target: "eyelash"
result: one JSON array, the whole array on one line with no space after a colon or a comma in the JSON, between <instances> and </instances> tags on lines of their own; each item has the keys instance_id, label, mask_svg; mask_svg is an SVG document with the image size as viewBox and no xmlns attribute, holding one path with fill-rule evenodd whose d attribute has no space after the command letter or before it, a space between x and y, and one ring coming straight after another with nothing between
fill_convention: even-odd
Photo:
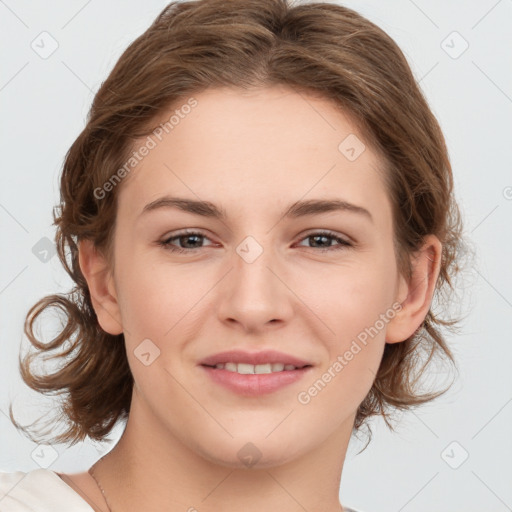
<instances>
[{"instance_id":1,"label":"eyelash","mask_svg":"<svg viewBox=\"0 0 512 512\"><path fill-rule=\"evenodd\" d=\"M353 246L353 244L344 239L339 237L334 233L327 231L317 231L309 234L300 240L302 241L311 238L321 236L332 239L340 244L338 246L323 248L317 248L313 247L310 249L315 249L320 252L333 251L342 250ZM203 238L209 238L197 231L190 231L186 230L163 240L159 242L159 245L172 252L178 253L193 252L204 247L194 248L180 248L171 245L171 242L184 236L198 235Z\"/></svg>"}]
</instances>

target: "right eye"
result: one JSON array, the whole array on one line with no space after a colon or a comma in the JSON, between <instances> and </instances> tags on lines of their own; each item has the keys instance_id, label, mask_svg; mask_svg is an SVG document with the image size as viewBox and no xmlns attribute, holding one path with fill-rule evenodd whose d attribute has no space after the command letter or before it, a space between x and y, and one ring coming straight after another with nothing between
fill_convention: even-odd
<instances>
[{"instance_id":1,"label":"right eye","mask_svg":"<svg viewBox=\"0 0 512 512\"><path fill-rule=\"evenodd\" d=\"M187 252L191 252L203 248L196 245L200 243L205 239L209 239L205 235L200 232L195 231L191 230L186 230L177 233L172 236L165 239L159 242L159 245L163 246L167 250L174 252L178 252L182 253ZM187 247L183 248L174 246L172 242L177 241L181 244L186 245L190 243L197 246L194 247Z\"/></svg>"}]
</instances>

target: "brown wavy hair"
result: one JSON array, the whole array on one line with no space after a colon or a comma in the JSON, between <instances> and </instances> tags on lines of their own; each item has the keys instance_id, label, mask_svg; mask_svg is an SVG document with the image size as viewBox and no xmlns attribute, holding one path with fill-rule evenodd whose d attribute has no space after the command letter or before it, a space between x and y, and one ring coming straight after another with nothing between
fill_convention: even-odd
<instances>
[{"instance_id":1,"label":"brown wavy hair","mask_svg":"<svg viewBox=\"0 0 512 512\"><path fill-rule=\"evenodd\" d=\"M445 340L443 329L454 329L458 320L439 317L434 305L447 314L448 291L454 291L453 278L459 269L457 256L462 236L461 216L454 197L452 171L443 134L420 89L400 48L382 29L349 8L329 3L312 2L293 5L286 0L201 0L169 3L147 30L129 45L95 95L85 127L65 155L60 184L60 204L54 211L55 238L60 261L75 284L69 293L49 295L32 306L25 319L25 334L36 351L19 357L20 371L25 384L41 393L60 396L59 409L49 425L63 419L67 429L51 439L72 444L85 439L102 440L118 422L129 416L133 381L127 360L123 334L113 336L100 329L86 282L78 264L78 242L87 238L112 261L112 243L117 199L122 183L99 200L95 193L125 164L140 137L150 134L157 117L185 98L209 88L228 86L245 89L283 84L295 90L329 99L354 121L365 141L381 154L386 167L385 176L393 206L394 239L398 269L405 276L411 276L410 257L427 234L435 234L443 244L441 266L432 305L420 328L408 340L386 346L373 386L357 410L354 433L372 416L381 415L389 428L392 410L406 410L435 398L449 389L419 393L419 380L436 355L456 368L455 360ZM41 342L34 334L35 320L54 307L64 320L60 333L49 342ZM30 368L33 359L41 357L61 363L55 370L38 374ZM10 405L10 416L15 426L33 439L30 428L17 424Z\"/></svg>"}]
</instances>

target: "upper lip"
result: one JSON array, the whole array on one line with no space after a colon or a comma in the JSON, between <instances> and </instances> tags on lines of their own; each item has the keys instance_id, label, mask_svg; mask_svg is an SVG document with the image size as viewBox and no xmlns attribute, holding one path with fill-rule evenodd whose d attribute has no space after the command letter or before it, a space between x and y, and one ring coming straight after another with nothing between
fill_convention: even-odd
<instances>
[{"instance_id":1,"label":"upper lip","mask_svg":"<svg viewBox=\"0 0 512 512\"><path fill-rule=\"evenodd\" d=\"M267 350L256 352L248 352L240 350L232 350L215 354L202 359L199 364L203 365L214 366L217 364L230 362L251 364L254 365L270 363L277 363L290 364L298 367L311 366L310 362L306 361L285 353L273 350Z\"/></svg>"}]
</instances>

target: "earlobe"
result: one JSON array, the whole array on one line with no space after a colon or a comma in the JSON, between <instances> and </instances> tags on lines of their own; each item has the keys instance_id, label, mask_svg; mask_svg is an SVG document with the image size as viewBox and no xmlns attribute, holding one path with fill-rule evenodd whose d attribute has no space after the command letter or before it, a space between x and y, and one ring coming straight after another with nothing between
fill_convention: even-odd
<instances>
[{"instance_id":1,"label":"earlobe","mask_svg":"<svg viewBox=\"0 0 512 512\"><path fill-rule=\"evenodd\" d=\"M398 289L397 299L401 304L401 309L388 324L386 331L386 343L395 343L404 341L413 335L421 326L430 308L440 268L442 249L442 244L435 235L427 235L424 240L422 248L412 256L412 276L408 283L403 276L399 276L400 282Z\"/></svg>"},{"instance_id":2,"label":"earlobe","mask_svg":"<svg viewBox=\"0 0 512 512\"><path fill-rule=\"evenodd\" d=\"M113 335L121 334L123 330L120 312L113 277L110 272L107 260L96 248L91 240L84 239L79 241L79 263L81 271L87 282L93 307L96 313L101 328L106 332Z\"/></svg>"}]
</instances>

